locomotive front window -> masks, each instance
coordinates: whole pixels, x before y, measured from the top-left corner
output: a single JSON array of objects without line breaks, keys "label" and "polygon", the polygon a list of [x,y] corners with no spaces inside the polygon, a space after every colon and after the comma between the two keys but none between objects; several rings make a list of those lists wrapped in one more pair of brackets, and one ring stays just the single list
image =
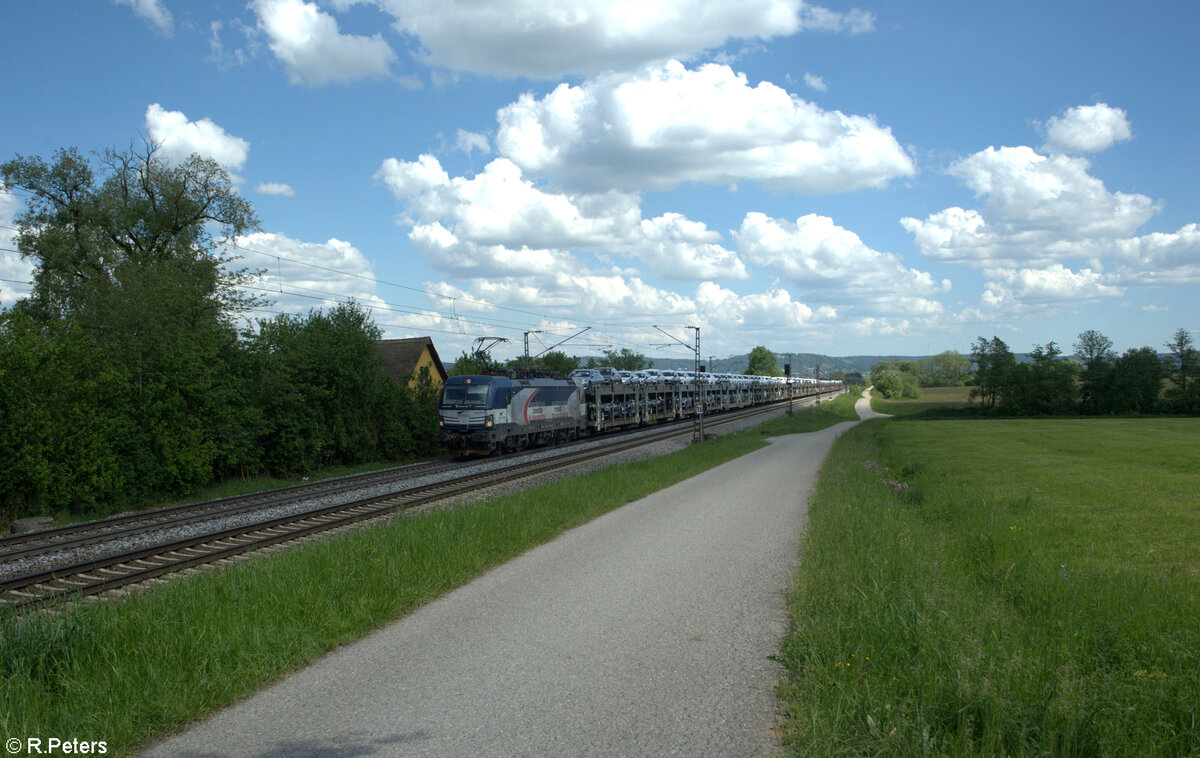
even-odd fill
[{"label": "locomotive front window", "polygon": [[444,386],[442,401],[444,405],[486,406],[490,384],[486,383],[480,384],[448,384]]},{"label": "locomotive front window", "polygon": [[465,403],[474,406],[486,406],[490,385],[486,384],[472,384],[467,386]]}]

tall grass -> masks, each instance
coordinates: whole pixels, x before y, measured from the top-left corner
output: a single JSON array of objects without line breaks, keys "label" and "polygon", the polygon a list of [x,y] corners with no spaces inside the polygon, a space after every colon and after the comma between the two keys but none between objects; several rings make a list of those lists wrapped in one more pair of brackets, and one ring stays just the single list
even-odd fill
[{"label": "tall grass", "polygon": [[[168,584],[118,601],[68,606],[57,612],[20,616],[0,611],[0,736],[54,735],[107,741],[109,754],[121,754],[253,692],[257,688],[463,584],[484,571],[601,514],[762,446],[764,437],[755,430],[721,437],[661,458],[599,470],[580,477],[469,506],[403,519]],[[804,411],[787,421],[792,424],[826,426],[841,420],[833,404],[823,404],[817,421],[804,421]]]},{"label": "tall grass", "polygon": [[791,606],[794,624],[780,655],[790,674],[779,690],[787,713],[787,743],[797,755],[1200,756],[1200,428],[1200,422],[1178,419],[1129,420],[869,422],[842,436],[826,463],[814,498]]}]

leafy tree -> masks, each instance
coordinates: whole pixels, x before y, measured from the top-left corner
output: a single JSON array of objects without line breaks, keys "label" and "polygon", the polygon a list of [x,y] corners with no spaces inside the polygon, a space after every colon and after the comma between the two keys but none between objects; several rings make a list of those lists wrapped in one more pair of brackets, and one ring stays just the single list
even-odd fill
[{"label": "leafy tree", "polygon": [[[551,351],[538,356],[527,357],[519,356],[508,361],[504,366],[511,375],[519,377],[562,377],[579,367],[580,361],[578,357],[568,356],[561,351]],[[468,357],[468,365],[477,368],[487,368]]]},{"label": "leafy tree", "polygon": [[464,350],[447,372],[449,376],[475,375],[487,373],[495,369],[495,365],[487,354],[478,352],[470,353]]},{"label": "leafy tree", "polygon": [[579,367],[580,359],[576,356],[567,356],[563,351],[551,351],[544,354],[538,358],[538,367],[557,376],[564,377],[569,373]]},{"label": "leafy tree", "polygon": [[1030,355],[1032,359],[1029,363],[1011,365],[1002,380],[1000,392],[1003,407],[1006,412],[1022,415],[1051,415],[1071,413],[1075,411],[1076,384],[1080,369],[1080,363],[1073,361],[1060,360],[1061,351],[1053,341],[1044,346],[1036,345]]},{"label": "leafy tree", "polygon": [[1112,413],[1113,364],[1115,360],[1111,340],[1095,330],[1088,330],[1078,335],[1078,340],[1073,346],[1076,355],[1082,359],[1083,367],[1081,374],[1080,399],[1080,410],[1086,413]]},{"label": "leafy tree", "polygon": [[256,335],[238,335],[237,317],[256,302],[238,292],[246,271],[232,271],[219,253],[222,239],[236,237],[258,226],[251,208],[235,191],[228,175],[217,163],[195,156],[175,166],[162,160],[153,143],[141,151],[106,151],[91,162],[74,149],[59,150],[52,162],[20,156],[0,166],[0,179],[31,194],[25,212],[17,219],[19,252],[36,262],[33,293],[0,317],[0,511],[15,516],[58,508],[100,514],[134,506],[152,497],[182,494],[219,476],[256,474],[266,468],[283,473],[307,471],[319,465],[394,458],[429,452],[436,423],[436,392],[428,378],[413,391],[384,373],[371,348],[381,333],[362,308],[352,303],[306,317],[284,316],[261,323]]},{"label": "leafy tree", "polygon": [[898,372],[890,369],[881,373],[878,378],[872,382],[875,390],[879,391],[882,396],[888,399],[896,399],[903,396],[903,381]]},{"label": "leafy tree", "polygon": [[778,366],[775,354],[765,346],[757,346],[750,351],[748,358],[748,365],[743,375],[771,376],[783,376],[783,372]]},{"label": "leafy tree", "polygon": [[1181,327],[1166,345],[1172,356],[1168,366],[1169,374],[1174,383],[1168,394],[1172,409],[1178,412],[1193,413],[1200,412],[1200,387],[1194,382],[1190,382],[1200,364],[1200,354],[1189,331]]},{"label": "leafy tree", "polygon": [[917,363],[917,368],[921,386],[934,387],[963,386],[971,379],[971,360],[957,352],[952,350],[948,350],[939,354],[922,360]]},{"label": "leafy tree", "polygon": [[0,176],[8,186],[24,188],[31,194],[25,211],[18,219],[17,244],[22,256],[38,260],[29,306],[32,311],[46,317],[82,316],[85,329],[111,332],[105,317],[124,316],[145,324],[159,314],[146,311],[113,315],[114,300],[124,300],[124,287],[141,285],[150,292],[167,284],[190,298],[192,307],[176,317],[194,320],[222,310],[221,316],[253,304],[236,289],[246,274],[226,269],[213,230],[228,239],[257,228],[258,221],[249,203],[236,192],[228,173],[215,161],[194,156],[173,167],[159,156],[157,146],[150,142],[142,152],[106,150],[98,158],[101,181],[92,165],[74,148],[58,150],[54,164],[47,164],[39,157],[19,157],[0,165]]},{"label": "leafy tree", "polygon": [[1106,396],[1107,413],[1153,413],[1159,409],[1165,367],[1152,347],[1145,347],[1129,350],[1111,364],[1107,364],[1110,386]]},{"label": "leafy tree", "polygon": [[919,383],[917,364],[909,361],[880,361],[873,366],[871,372],[872,385],[887,399],[897,399],[903,397],[917,398],[918,394],[917,390]]},{"label": "leafy tree", "polygon": [[1017,364],[1015,357],[1003,341],[995,336],[989,341],[980,336],[972,346],[972,354],[976,369],[976,386],[970,393],[970,399],[980,398],[985,410],[995,408],[1002,395],[1002,391],[1007,385],[1010,375]]},{"label": "leafy tree", "polygon": [[1175,334],[1172,340],[1165,344],[1168,349],[1175,358],[1178,384],[1183,391],[1187,391],[1187,381],[1196,362],[1196,351],[1194,347],[1194,341],[1190,333],[1185,328],[1179,328]]},{"label": "leafy tree", "polygon": [[25,212],[17,219],[19,252],[36,261],[33,290],[20,308],[43,327],[46,339],[63,340],[94,357],[93,370],[110,379],[100,400],[126,425],[112,449],[121,462],[122,491],[135,502],[155,492],[183,493],[209,480],[214,470],[238,458],[245,438],[227,427],[237,419],[242,392],[228,363],[237,352],[236,315],[254,302],[236,289],[247,274],[229,270],[218,253],[219,239],[240,235],[258,226],[252,208],[236,192],[226,171],[213,161],[194,156],[176,166],[166,163],[151,142],[141,151],[106,150],[90,163],[75,149],[58,150],[51,164],[38,157],[17,157],[0,166],[0,177],[9,187],[20,187],[30,194]]},{"label": "leafy tree", "polygon": [[1075,354],[1081,358],[1084,368],[1087,369],[1100,362],[1111,362],[1115,357],[1112,349],[1112,342],[1102,334],[1094,330],[1087,330],[1077,336],[1078,341],[1072,345]]},{"label": "leafy tree", "polygon": [[636,371],[648,368],[650,364],[649,358],[628,348],[621,348],[617,351],[609,350],[602,351],[607,365],[619,370]]},{"label": "leafy tree", "polygon": [[1080,376],[1079,396],[1079,412],[1092,415],[1113,413],[1119,402],[1115,389],[1117,358],[1097,360],[1083,367]]}]

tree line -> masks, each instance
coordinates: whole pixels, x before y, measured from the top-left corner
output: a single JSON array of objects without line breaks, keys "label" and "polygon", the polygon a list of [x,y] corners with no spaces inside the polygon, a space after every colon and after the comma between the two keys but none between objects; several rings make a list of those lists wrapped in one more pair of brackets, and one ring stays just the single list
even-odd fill
[{"label": "tree line", "polygon": [[916,397],[918,386],[960,386],[973,383],[970,399],[979,401],[982,412],[1009,415],[1104,415],[1168,413],[1200,414],[1200,382],[1196,381],[1200,365],[1200,355],[1189,332],[1181,327],[1164,346],[1168,352],[1163,357],[1151,346],[1136,347],[1117,356],[1109,339],[1094,329],[1080,333],[1072,347],[1078,360],[1066,358],[1055,342],[1035,346],[1025,362],[1020,360],[999,337],[979,337],[972,345],[971,358],[950,351],[919,362],[883,361],[872,367],[871,378],[876,389],[887,398]]},{"label": "tree line", "polygon": [[72,148],[57,151],[52,161],[20,156],[0,165],[4,185],[27,194],[26,209],[17,220],[19,253],[35,263],[32,292],[0,315],[0,514],[8,518],[62,512],[100,515],[190,493],[217,480],[266,474],[296,477],[323,466],[395,459],[431,452],[437,395],[427,384],[413,391],[386,375],[372,351],[382,332],[359,305],[351,303],[299,317],[282,313],[246,329],[246,314],[268,303],[242,289],[253,274],[218,254],[222,242],[258,228],[257,216],[217,162],[195,156],[174,166],[162,159],[153,143],[141,149],[107,150],[90,160]]},{"label": "tree line", "polygon": [[1042,415],[1079,413],[1089,415],[1171,413],[1200,414],[1200,386],[1194,381],[1200,357],[1191,334],[1181,327],[1164,345],[1169,353],[1161,357],[1154,347],[1146,346],[1130,349],[1118,356],[1112,349],[1112,341],[1096,330],[1088,330],[1079,334],[1073,349],[1080,360],[1063,360],[1061,351],[1054,342],[1035,347],[1027,363],[1018,362],[1005,343],[996,336],[990,340],[980,337],[973,345],[978,385],[973,392],[985,409],[1013,415]]}]

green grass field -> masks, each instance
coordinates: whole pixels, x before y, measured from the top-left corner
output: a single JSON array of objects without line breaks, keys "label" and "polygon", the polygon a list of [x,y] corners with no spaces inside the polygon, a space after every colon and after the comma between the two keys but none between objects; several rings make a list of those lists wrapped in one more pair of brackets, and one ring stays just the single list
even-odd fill
[{"label": "green grass field", "polygon": [[913,399],[888,400],[873,392],[871,400],[873,411],[898,416],[932,415],[970,407],[969,394],[971,387],[923,387],[918,390],[918,398]]},{"label": "green grass field", "polygon": [[787,742],[794,755],[1200,756],[1200,419],[959,420],[910,423],[898,419],[865,423],[842,437],[827,460],[814,498],[791,607],[795,623],[780,656],[790,672],[779,691],[787,714]]}]

